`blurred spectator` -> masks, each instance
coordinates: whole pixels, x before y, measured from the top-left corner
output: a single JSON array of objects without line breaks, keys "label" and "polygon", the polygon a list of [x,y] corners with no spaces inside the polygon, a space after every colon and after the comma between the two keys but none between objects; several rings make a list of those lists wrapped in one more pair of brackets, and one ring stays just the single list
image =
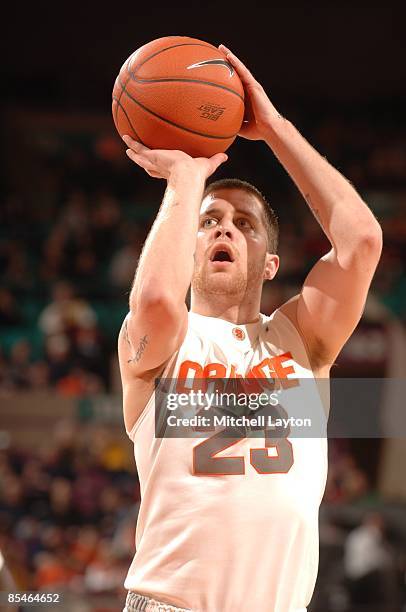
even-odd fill
[{"label": "blurred spectator", "polygon": [[12,387],[19,389],[23,389],[29,387],[29,375],[31,348],[30,344],[24,339],[18,341],[12,346],[7,375]]},{"label": "blurred spectator", "polygon": [[133,280],[141,251],[142,245],[142,239],[139,231],[134,229],[129,233],[127,238],[128,242],[115,253],[112,258],[109,267],[109,277],[112,285],[127,292],[128,292]]},{"label": "blurred spectator", "polygon": [[60,590],[66,589],[67,585],[69,584],[69,580],[72,576],[71,572],[65,567],[65,560],[61,554],[56,554],[48,552],[40,552],[34,557],[35,572],[35,576],[34,580],[35,584],[35,588],[41,591]]},{"label": "blurred spectator", "polygon": [[104,593],[110,591],[114,591],[122,588],[122,570],[117,558],[111,548],[111,544],[110,540],[106,539],[99,542],[95,559],[87,567],[84,579],[85,586],[91,592]]},{"label": "blurred spectator", "polygon": [[23,322],[23,318],[18,305],[11,291],[5,288],[0,288],[0,327],[9,327],[19,325]]},{"label": "blurred spectator", "polygon": [[88,232],[89,226],[89,202],[83,190],[77,189],[71,192],[64,206],[60,219],[61,224],[67,231],[77,235]]},{"label": "blurred spectator", "polygon": [[61,281],[54,285],[52,293],[52,301],[42,312],[39,319],[39,325],[44,334],[48,336],[54,334],[66,333],[68,334],[73,333],[79,328],[85,328],[94,325],[96,321],[96,316],[93,309],[85,300],[75,297],[73,286],[67,282]]},{"label": "blurred spectator", "polygon": [[42,282],[57,282],[63,273],[64,268],[65,252],[64,252],[66,237],[66,231],[63,225],[55,225],[52,230],[44,246],[42,259],[39,272]]},{"label": "blurred spectator", "polygon": [[351,604],[355,605],[354,610],[358,610],[358,606],[370,606],[365,609],[374,609],[379,606],[393,604],[394,600],[393,593],[394,582],[393,578],[394,566],[393,554],[385,538],[384,529],[384,522],[382,516],[377,513],[369,513],[363,520],[360,526],[351,531],[346,540],[344,548],[344,569],[348,582]]},{"label": "blurred spectator", "polygon": [[104,344],[104,340],[100,332],[99,328],[94,325],[89,325],[85,327],[80,327],[76,330],[74,338],[74,355],[75,363],[80,367],[101,377],[105,374],[105,360],[106,348]]},{"label": "blurred spectator", "polygon": [[25,507],[31,518],[41,520],[45,518],[49,511],[48,503],[49,501],[49,492],[51,481],[49,474],[44,469],[40,461],[29,457],[25,462],[22,470],[20,480],[24,490],[24,499]]},{"label": "blurred spectator", "polygon": [[97,257],[101,259],[111,255],[115,249],[121,215],[121,211],[119,203],[113,195],[109,193],[101,193],[98,198],[92,214],[92,224],[93,244]]},{"label": "blurred spectator", "polygon": [[13,522],[21,518],[25,512],[24,504],[25,500],[25,494],[24,494],[22,481],[14,474],[10,474],[3,480],[1,488],[0,510],[0,514],[5,522],[9,521]]},{"label": "blurred spectator", "polygon": [[367,476],[359,467],[348,450],[333,454],[334,445],[330,445],[330,463],[325,493],[324,498],[327,503],[350,503],[359,502],[364,499],[370,492],[370,487]]},{"label": "blurred spectator", "polygon": [[85,526],[78,528],[76,535],[73,540],[69,549],[69,553],[72,558],[81,572],[85,571],[87,566],[96,558],[98,544],[100,537],[99,531],[95,528],[89,525],[85,525]]},{"label": "blurred spectator", "polygon": [[65,527],[69,525],[75,525],[78,521],[78,516],[73,501],[73,495],[72,486],[68,479],[60,478],[56,478],[51,481],[49,492],[49,516],[47,519],[52,525],[56,525],[60,527]]},{"label": "blurred spectator", "polygon": [[93,281],[98,269],[98,261],[94,252],[88,247],[83,247],[78,250],[74,257],[74,259],[71,273],[77,284],[89,283]]},{"label": "blurred spectator", "polygon": [[49,389],[50,385],[50,380],[49,365],[44,361],[36,361],[29,366],[27,374],[28,382],[30,389],[35,390],[44,390]]},{"label": "blurred spectator", "polygon": [[55,334],[46,339],[45,348],[45,353],[49,368],[49,378],[52,384],[56,384],[61,379],[69,373],[71,364],[71,344],[66,334]]},{"label": "blurred spectator", "polygon": [[4,283],[15,288],[31,288],[32,284],[32,278],[28,269],[27,254],[25,245],[21,241],[13,239],[15,240],[7,240],[0,244],[0,268],[2,271],[2,278]]}]

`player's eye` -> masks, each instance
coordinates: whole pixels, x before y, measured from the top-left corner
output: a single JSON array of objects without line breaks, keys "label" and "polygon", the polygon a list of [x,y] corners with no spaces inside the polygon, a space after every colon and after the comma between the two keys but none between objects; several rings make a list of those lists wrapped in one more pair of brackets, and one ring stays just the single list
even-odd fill
[{"label": "player's eye", "polygon": [[248,229],[252,228],[252,226],[250,222],[245,218],[239,218],[236,223],[237,227],[241,228],[242,229]]},{"label": "player's eye", "polygon": [[203,228],[208,229],[215,226],[217,223],[218,222],[217,219],[213,218],[206,218],[203,222],[202,224]]}]

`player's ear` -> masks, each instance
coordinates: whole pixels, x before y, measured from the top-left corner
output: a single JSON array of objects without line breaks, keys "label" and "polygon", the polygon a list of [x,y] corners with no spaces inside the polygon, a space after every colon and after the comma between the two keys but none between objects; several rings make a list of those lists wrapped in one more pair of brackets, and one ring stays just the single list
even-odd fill
[{"label": "player's ear", "polygon": [[279,266],[279,256],[275,254],[267,253],[266,255],[266,259],[264,273],[264,280],[272,280],[276,276]]}]

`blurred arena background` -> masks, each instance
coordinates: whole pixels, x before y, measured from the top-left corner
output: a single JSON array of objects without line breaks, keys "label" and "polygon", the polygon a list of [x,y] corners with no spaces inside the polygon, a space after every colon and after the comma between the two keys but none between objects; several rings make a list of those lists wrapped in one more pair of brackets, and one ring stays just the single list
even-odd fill
[{"label": "blurred arena background", "polygon": [[[120,65],[133,49],[161,35],[182,34],[228,45],[249,65],[283,115],[287,116],[313,145],[356,186],[381,223],[384,231],[384,250],[362,321],[339,357],[331,375],[338,377],[406,378],[406,258],[406,82],[404,28],[406,14],[404,2],[316,2],[310,3],[260,3],[238,10],[231,2],[159,3],[150,8],[126,3],[103,9],[95,3],[33,3],[23,7],[9,7],[11,18],[4,26],[2,65],[2,165],[0,223],[0,546],[17,591],[46,590],[66,593],[65,609],[86,612],[121,610],[125,596],[123,580],[133,555],[139,489],[131,445],[123,426],[116,346],[117,333],[127,309],[127,297],[142,244],[163,196],[164,183],[149,178],[128,160],[113,125],[110,110],[111,89]],[[406,440],[331,440],[328,483],[320,515],[320,571],[310,612],[397,612],[406,610]],[[327,241],[290,180],[264,144],[239,141],[229,151],[230,159],[217,176],[235,176],[254,182],[269,198],[281,219],[280,274],[264,289],[262,311],[267,313],[296,293],[312,263],[327,250]]]}]

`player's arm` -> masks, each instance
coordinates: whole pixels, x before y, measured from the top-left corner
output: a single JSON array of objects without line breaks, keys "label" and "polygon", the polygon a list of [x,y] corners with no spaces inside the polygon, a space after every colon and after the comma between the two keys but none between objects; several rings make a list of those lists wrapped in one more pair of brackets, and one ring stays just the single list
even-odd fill
[{"label": "player's arm", "polygon": [[355,328],[362,314],[368,290],[380,257],[382,246],[382,234],[380,226],[370,210],[349,182],[312,147],[289,121],[280,116],[260,85],[248,70],[232,53],[228,58],[238,72],[244,84],[248,100],[248,116],[240,134],[248,138],[265,140],[298,187],[331,243],[331,250],[319,260],[307,276],[300,294],[282,308],[298,327],[307,344],[315,364],[325,366],[332,363]]},{"label": "player's arm", "polygon": [[144,246],[135,276],[129,299],[129,313],[124,322],[119,338],[120,361],[127,364],[133,376],[139,376],[162,365],[181,344],[187,329],[187,311],[185,300],[192,276],[200,207],[206,178],[228,157],[224,154],[218,154],[209,159],[203,158],[195,159],[180,151],[151,150],[125,136],[128,156],[151,176],[167,179],[167,186],[161,206]]}]

